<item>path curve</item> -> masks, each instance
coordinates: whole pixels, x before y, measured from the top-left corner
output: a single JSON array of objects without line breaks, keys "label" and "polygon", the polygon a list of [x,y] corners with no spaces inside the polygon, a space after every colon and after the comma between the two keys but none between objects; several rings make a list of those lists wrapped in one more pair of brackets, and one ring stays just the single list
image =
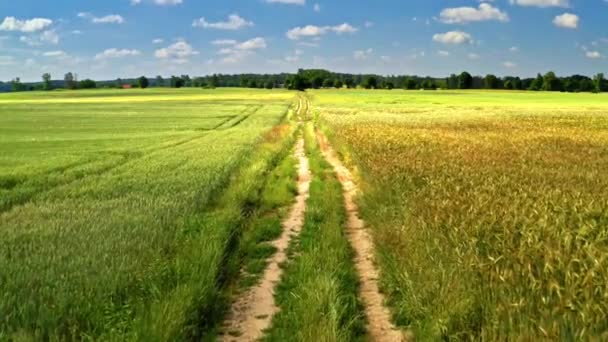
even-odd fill
[{"label": "path curve", "polygon": [[324,135],[317,130],[317,137],[323,156],[334,169],[338,178],[342,185],[344,193],[344,200],[347,213],[347,235],[356,254],[354,259],[355,267],[360,279],[359,296],[365,307],[365,313],[367,320],[367,331],[371,341],[383,342],[410,341],[414,338],[397,329],[391,322],[391,313],[384,304],[384,296],[379,290],[378,280],[379,273],[374,263],[374,248],[373,241],[365,227],[364,222],[360,219],[358,207],[355,200],[358,192],[358,188],[351,173],[342,163]]},{"label": "path curve", "polygon": [[[308,159],[305,152],[304,139],[300,138],[296,145],[294,155],[298,162],[298,194],[288,216],[282,223],[283,231],[281,236],[271,244],[278,250],[271,259],[259,283],[239,297],[233,305],[227,321],[224,326],[225,335],[221,336],[221,341],[240,342],[250,342],[259,340],[263,335],[265,329],[269,328],[273,317],[279,310],[274,300],[275,288],[281,278],[283,271],[280,265],[287,260],[287,249],[292,237],[299,235],[304,223],[306,204],[309,194],[311,176]],[[230,333],[239,336],[231,336]]]}]

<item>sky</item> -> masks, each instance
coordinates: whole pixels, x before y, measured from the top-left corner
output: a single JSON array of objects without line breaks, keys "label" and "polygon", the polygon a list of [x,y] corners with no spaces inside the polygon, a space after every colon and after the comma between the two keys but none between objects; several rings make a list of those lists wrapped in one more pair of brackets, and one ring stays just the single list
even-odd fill
[{"label": "sky", "polygon": [[390,74],[411,74],[441,77],[466,70],[474,74],[533,76],[539,72],[556,71],[558,75],[608,73],[608,0],[257,0],[1,0],[0,5],[0,80],[7,81],[17,77],[24,81],[39,81],[43,73],[50,72],[54,79],[62,79],[65,72],[76,72],[81,79],[107,80],[145,75],[151,77],[187,74],[195,76],[217,73],[267,73],[294,72],[299,68],[323,68],[338,72]]}]

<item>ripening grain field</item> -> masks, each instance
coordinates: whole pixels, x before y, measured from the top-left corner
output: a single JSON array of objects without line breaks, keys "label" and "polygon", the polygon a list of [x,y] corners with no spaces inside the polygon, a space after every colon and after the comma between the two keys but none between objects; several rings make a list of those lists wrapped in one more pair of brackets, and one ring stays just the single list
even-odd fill
[{"label": "ripening grain field", "polygon": [[[0,339],[33,340],[91,339],[96,340],[161,340],[192,339],[217,322],[206,322],[221,302],[221,281],[225,276],[234,231],[242,219],[241,206],[250,201],[260,182],[276,162],[276,155],[290,145],[291,128],[281,125],[296,95],[285,91],[166,89],[162,90],[93,91],[2,94],[0,98],[0,288]],[[238,185],[230,179],[238,168]]]},{"label": "ripening grain field", "polygon": [[418,340],[607,340],[608,333],[608,95],[517,92],[462,92],[448,91],[426,92],[340,90],[312,92],[314,113],[343,158],[359,175],[363,193],[360,199],[363,216],[375,239],[383,286],[398,325],[412,328]]}]

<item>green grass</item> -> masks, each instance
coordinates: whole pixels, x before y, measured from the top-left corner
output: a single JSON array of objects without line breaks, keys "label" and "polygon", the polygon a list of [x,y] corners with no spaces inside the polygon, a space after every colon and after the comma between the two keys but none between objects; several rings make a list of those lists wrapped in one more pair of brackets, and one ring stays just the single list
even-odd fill
[{"label": "green grass", "polygon": [[266,177],[288,140],[290,130],[271,131],[284,117],[294,97],[290,93],[237,90],[204,91],[188,89],[183,91],[98,91],[9,94],[0,96],[0,226],[3,237],[0,241],[0,300],[0,338],[43,339],[155,339],[165,340],[194,338],[215,324],[224,301],[221,286],[229,275],[224,266],[237,262],[233,241],[243,220],[243,211],[264,185]]},{"label": "green grass", "polygon": [[387,293],[396,322],[413,330],[419,340],[603,340],[608,338],[608,287],[608,176],[608,96],[604,94],[579,94],[461,91],[413,92],[399,91],[313,91],[316,114],[345,160],[358,175],[364,195],[360,200],[362,214],[375,238],[383,290]]},{"label": "green grass", "polygon": [[305,129],[306,149],[313,175],[303,229],[297,241],[293,242],[289,249],[290,259],[284,266],[285,272],[277,291],[276,299],[281,310],[274,318],[272,326],[264,340],[269,341],[354,341],[363,339],[364,327],[360,304],[357,298],[358,281],[352,262],[353,253],[344,234],[345,212],[343,205],[342,189],[331,168],[324,160],[317,146],[312,124],[308,124]]}]

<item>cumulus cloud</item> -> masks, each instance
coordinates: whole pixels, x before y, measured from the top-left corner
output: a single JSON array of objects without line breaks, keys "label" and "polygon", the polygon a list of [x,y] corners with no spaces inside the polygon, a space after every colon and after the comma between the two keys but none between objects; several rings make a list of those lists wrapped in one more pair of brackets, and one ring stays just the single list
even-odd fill
[{"label": "cumulus cloud", "polygon": [[569,13],[565,13],[563,14],[555,17],[553,21],[554,25],[558,27],[566,28],[571,29],[576,29],[578,26],[579,22],[579,18],[577,15]]},{"label": "cumulus cloud", "polygon": [[513,4],[521,6],[546,7],[569,7],[570,5],[569,0],[510,0],[510,3]]},{"label": "cumulus cloud", "polygon": [[184,64],[189,62],[189,58],[199,54],[193,47],[184,40],[181,40],[165,48],[159,49],[155,51],[155,56],[156,58],[172,62],[178,64]]},{"label": "cumulus cloud", "polygon": [[99,24],[121,24],[125,22],[125,19],[120,15],[116,14],[112,14],[100,17],[97,17],[87,12],[80,12],[82,13],[78,13],[78,17],[87,19],[91,20],[92,23]]},{"label": "cumulus cloud", "polygon": [[361,61],[365,60],[373,53],[373,49],[369,48],[366,50],[358,50],[353,53],[353,58],[356,60]]},{"label": "cumulus cloud", "polygon": [[358,29],[347,23],[342,23],[344,24],[333,26],[321,26],[309,25],[302,27],[296,27],[288,31],[286,34],[287,37],[292,40],[298,40],[303,37],[318,37],[326,34],[329,32],[333,32],[337,34],[354,33],[358,31]]},{"label": "cumulus cloud", "polygon": [[437,34],[433,35],[433,40],[440,43],[447,44],[454,44],[456,45],[468,43],[472,43],[473,41],[471,35],[465,32],[459,31],[449,31],[449,32]]},{"label": "cumulus cloud", "polygon": [[192,25],[194,27],[198,27],[214,29],[227,30],[237,30],[245,27],[254,26],[253,22],[248,21],[241,17],[237,14],[231,14],[226,21],[212,22],[208,22],[204,17],[194,21]]},{"label": "cumulus cloud", "polygon": [[45,44],[52,44],[54,45],[58,44],[60,39],[58,34],[53,30],[47,30],[38,35],[21,36],[19,40],[24,43],[30,46],[39,46]]},{"label": "cumulus cloud", "polygon": [[52,20],[44,18],[37,18],[22,20],[18,19],[14,17],[5,17],[2,23],[0,23],[0,31],[17,31],[27,33],[35,32],[43,30],[53,24]]},{"label": "cumulus cloud", "polygon": [[496,20],[502,22],[509,22],[509,16],[504,12],[488,3],[481,3],[478,8],[470,7],[446,8],[440,14],[440,22],[451,24],[461,24],[470,22],[487,21]]},{"label": "cumulus cloud", "polygon": [[212,42],[214,45],[225,46],[218,51],[218,54],[224,56],[221,61],[226,64],[232,64],[237,63],[241,61],[245,58],[255,53],[256,50],[266,49],[267,45],[266,40],[261,37],[257,37],[246,41],[240,42],[232,40],[220,40]]},{"label": "cumulus cloud", "polygon": [[49,57],[61,59],[62,58],[67,58],[69,55],[65,52],[61,50],[55,50],[57,51],[52,51],[44,52],[42,55],[45,57]]},{"label": "cumulus cloud", "polygon": [[95,58],[97,60],[109,59],[114,58],[118,58],[130,56],[137,56],[141,55],[141,51],[134,49],[122,49],[110,48],[112,49],[107,49],[104,51],[96,55]]},{"label": "cumulus cloud", "polygon": [[586,57],[590,59],[599,59],[603,57],[601,53],[597,51],[586,51],[585,54]]}]

